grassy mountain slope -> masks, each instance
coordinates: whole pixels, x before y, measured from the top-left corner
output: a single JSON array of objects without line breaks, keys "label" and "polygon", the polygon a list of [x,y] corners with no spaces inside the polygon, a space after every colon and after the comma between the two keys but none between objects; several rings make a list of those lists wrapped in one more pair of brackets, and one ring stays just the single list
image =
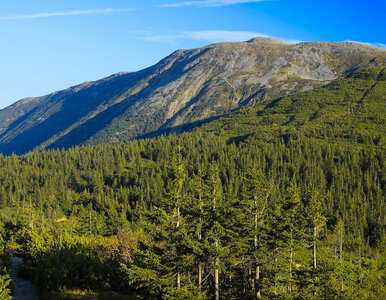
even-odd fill
[{"label": "grassy mountain slope", "polygon": [[95,82],[87,83],[39,98],[24,99],[5,109],[0,111],[0,152],[7,154],[14,152],[20,154],[36,149],[70,147],[74,145],[109,143],[124,141],[143,135],[187,128],[238,109],[246,105],[256,105],[298,91],[308,90],[321,86],[356,70],[386,64],[386,51],[359,44],[347,43],[305,43],[290,45],[272,39],[258,38],[244,43],[226,43],[211,45],[197,49],[177,51],[150,68],[134,73],[120,73]]},{"label": "grassy mountain slope", "polygon": [[377,67],[356,72],[347,77],[333,82],[323,87],[279,98],[266,105],[261,105],[243,109],[205,125],[200,130],[222,136],[230,142],[243,142],[249,139],[261,139],[268,142],[279,137],[286,139],[311,138],[323,140],[354,142],[361,143],[368,142],[385,147],[386,115],[385,97],[386,93],[386,67]]}]

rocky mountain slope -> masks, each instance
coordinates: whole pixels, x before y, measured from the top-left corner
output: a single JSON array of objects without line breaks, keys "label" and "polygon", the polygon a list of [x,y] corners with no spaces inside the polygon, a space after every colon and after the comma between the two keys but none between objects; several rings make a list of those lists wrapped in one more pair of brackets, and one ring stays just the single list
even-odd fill
[{"label": "rocky mountain slope", "polygon": [[258,38],[242,43],[223,43],[190,50],[178,50],[152,67],[133,73],[119,73],[95,82],[89,82],[42,97],[24,99],[0,111],[0,152],[7,154],[14,153],[21,154],[36,149],[69,147],[77,145],[118,142],[141,136],[149,136],[167,131],[178,131],[192,127],[245,106],[263,103],[294,92],[309,90],[326,84],[338,78],[359,70],[375,66],[386,65],[386,51],[360,44],[350,43],[314,42],[292,45],[268,38]]}]

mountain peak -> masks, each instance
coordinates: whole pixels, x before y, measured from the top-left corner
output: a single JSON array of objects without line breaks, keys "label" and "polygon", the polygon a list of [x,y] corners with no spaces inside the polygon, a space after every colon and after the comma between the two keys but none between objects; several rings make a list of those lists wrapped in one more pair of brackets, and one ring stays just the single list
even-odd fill
[{"label": "mountain peak", "polygon": [[22,154],[34,149],[57,148],[66,148],[76,145],[85,145],[126,141],[133,138],[154,135],[166,132],[181,131],[248,105],[254,106],[297,91],[304,91],[319,87],[356,70],[361,70],[376,66],[386,65],[386,53],[375,48],[346,43],[313,42],[289,45],[275,39],[264,37],[258,37],[246,42],[216,44],[194,49],[176,51],[153,66],[143,70],[131,73],[118,73],[97,81],[84,83],[71,88],[38,98],[26,99],[0,111],[0,153],[9,154],[13,153]]},{"label": "mountain peak", "polygon": [[247,41],[247,43],[259,43],[276,44],[287,44],[279,40],[273,38],[267,37],[256,37]]}]

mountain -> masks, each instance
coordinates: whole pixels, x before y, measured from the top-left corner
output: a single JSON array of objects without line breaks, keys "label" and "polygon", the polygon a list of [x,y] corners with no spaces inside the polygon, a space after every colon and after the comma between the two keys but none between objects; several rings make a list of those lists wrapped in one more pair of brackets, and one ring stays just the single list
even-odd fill
[{"label": "mountain", "polygon": [[257,38],[241,43],[223,43],[190,50],[178,50],[152,67],[134,73],[119,73],[95,82],[89,82],[41,97],[23,99],[0,111],[0,152],[7,154],[22,154],[35,149],[57,148],[124,141],[137,137],[150,136],[168,131],[180,131],[211,120],[247,105],[255,106],[298,91],[305,91],[325,85],[338,78],[373,66],[386,65],[386,51],[365,45],[352,43],[314,42],[292,45],[268,38]]},{"label": "mountain", "polygon": [[226,140],[228,144],[233,143],[239,144],[257,140],[264,143],[268,143],[282,139],[287,143],[294,140],[311,141],[316,141],[320,143],[335,143],[360,148],[362,144],[380,148],[385,147],[386,117],[385,97],[386,93],[386,67],[382,66],[355,72],[344,78],[335,81],[325,86],[308,91],[296,93],[276,99],[265,105],[258,105],[254,107],[247,107],[205,125],[195,130],[203,134],[214,135]]}]

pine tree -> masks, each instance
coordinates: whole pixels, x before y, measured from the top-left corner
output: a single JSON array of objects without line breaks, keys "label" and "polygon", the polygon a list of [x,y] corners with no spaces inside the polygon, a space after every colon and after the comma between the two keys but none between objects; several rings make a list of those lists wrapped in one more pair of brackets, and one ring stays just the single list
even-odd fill
[{"label": "pine tree", "polygon": [[[185,167],[182,160],[182,152],[181,154],[182,149],[180,144],[177,149],[176,157],[174,161],[173,170],[173,174],[174,178],[171,184],[170,193],[169,193],[171,198],[174,203],[174,207],[175,227],[176,236],[180,236],[180,228],[182,219],[181,216],[181,206],[183,198],[183,189],[184,183],[186,179]],[[177,264],[180,264],[177,262],[176,269],[176,286],[178,289],[181,288],[181,267]],[[177,241],[177,261],[178,261],[181,254],[179,250],[181,248],[178,241]]]},{"label": "pine tree", "polygon": [[244,180],[245,182],[246,192],[245,199],[243,204],[247,220],[246,226],[253,229],[249,230],[249,239],[253,241],[251,260],[253,262],[254,270],[254,276],[251,280],[251,287],[255,294],[256,298],[261,298],[261,292],[260,271],[261,263],[259,263],[259,257],[261,257],[259,251],[262,246],[262,234],[264,223],[266,218],[269,193],[270,193],[270,187],[268,187],[265,176],[261,170],[256,167],[252,167]]},{"label": "pine tree", "polygon": [[217,163],[212,162],[210,166],[208,182],[210,198],[212,203],[210,216],[209,223],[210,229],[208,235],[214,245],[214,251],[213,249],[214,257],[214,296],[215,300],[220,300],[220,273],[219,275],[220,267],[221,245],[221,240],[224,234],[224,230],[222,225],[220,223],[219,212],[219,208],[222,204],[223,193],[221,181],[219,175],[219,169]]}]

